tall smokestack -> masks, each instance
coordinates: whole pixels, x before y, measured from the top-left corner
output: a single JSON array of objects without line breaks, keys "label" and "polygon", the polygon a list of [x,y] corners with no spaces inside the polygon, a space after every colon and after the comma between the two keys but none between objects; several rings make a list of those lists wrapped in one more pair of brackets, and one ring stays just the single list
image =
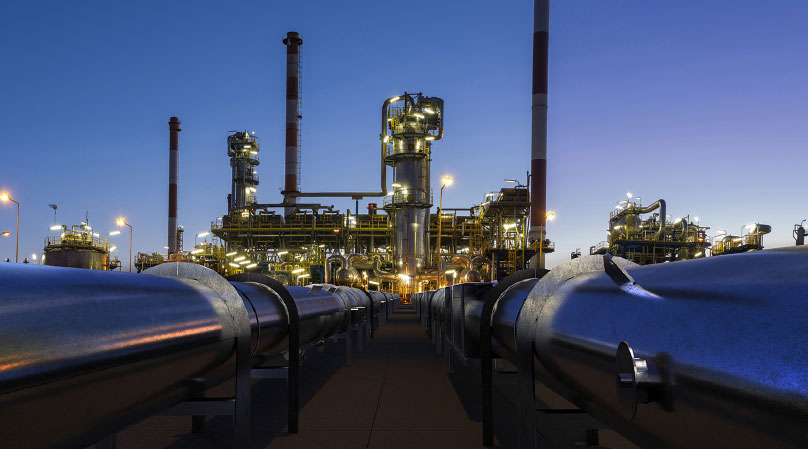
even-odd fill
[{"label": "tall smokestack", "polygon": [[[298,145],[299,125],[300,116],[299,111],[299,48],[302,44],[302,40],[297,32],[289,32],[283,42],[287,47],[287,73],[286,96],[286,141],[285,164],[285,187],[283,193],[285,203],[297,203],[297,197],[289,197],[290,193],[299,193],[298,174],[299,149]],[[286,215],[292,214],[293,207],[286,207]]]},{"label": "tall smokestack", "polygon": [[[547,123],[548,61],[549,4],[549,0],[534,0],[533,70],[532,102],[531,183],[531,208],[529,237],[530,241],[538,241],[541,246],[545,238],[546,210],[546,167],[547,145]],[[541,256],[538,261],[538,268],[544,268],[544,260]]]},{"label": "tall smokestack", "polygon": [[178,144],[179,132],[181,131],[180,124],[180,120],[176,117],[170,117],[169,124],[170,135],[169,160],[169,193],[168,216],[168,255],[171,256],[177,253],[177,194],[178,172]]}]

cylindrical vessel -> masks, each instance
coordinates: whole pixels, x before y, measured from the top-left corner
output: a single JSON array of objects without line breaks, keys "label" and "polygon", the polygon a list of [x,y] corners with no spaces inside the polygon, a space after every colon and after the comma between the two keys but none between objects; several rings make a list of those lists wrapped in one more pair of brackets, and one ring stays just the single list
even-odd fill
[{"label": "cylindrical vessel", "polygon": [[177,234],[178,191],[178,143],[180,128],[180,120],[176,117],[170,117],[169,124],[170,135],[169,156],[169,191],[167,243],[169,256],[176,254],[178,249]]},{"label": "cylindrical vessel", "polygon": [[[537,375],[554,389],[643,447],[778,448],[803,448],[808,438],[808,354],[803,341],[808,315],[805,301],[808,296],[808,250],[798,247],[630,268],[628,263],[619,262],[628,269],[611,268],[611,273],[604,272],[601,256],[582,257],[556,268],[536,284],[522,307],[517,324],[522,335],[533,334]],[[503,342],[508,338],[495,333]]]},{"label": "cylindrical vessel", "polygon": [[[298,163],[299,157],[298,137],[300,116],[299,103],[299,48],[302,44],[302,40],[297,32],[288,32],[283,41],[287,48],[286,109],[286,127],[285,166],[285,186],[283,191],[285,203],[297,203],[297,198],[288,194],[299,193],[298,175],[299,169]],[[294,211],[294,207],[286,207],[286,215]]]}]

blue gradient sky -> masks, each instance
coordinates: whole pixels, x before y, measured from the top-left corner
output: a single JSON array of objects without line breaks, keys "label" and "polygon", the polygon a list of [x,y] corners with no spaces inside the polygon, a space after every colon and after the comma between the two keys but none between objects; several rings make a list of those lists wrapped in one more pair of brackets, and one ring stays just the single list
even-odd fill
[{"label": "blue gradient sky", "polygon": [[[503,187],[503,178],[524,178],[529,163],[532,1],[416,1],[392,2],[188,2],[4,2],[0,8],[0,87],[0,185],[22,203],[20,257],[40,251],[54,217],[48,203],[59,204],[57,223],[78,223],[88,210],[95,229],[111,231],[116,216],[125,215],[135,228],[135,251],[162,251],[166,240],[168,117],[177,114],[184,124],[180,140],[180,221],[189,236],[208,228],[211,220],[225,212],[230,176],[224,140],[229,129],[255,130],[262,142],[259,201],[278,202],[283,179],[285,49],[280,40],[291,29],[303,36],[303,190],[356,190],[377,188],[379,112],[382,101],[407,89],[446,99],[446,137],[434,145],[433,177],[451,173],[456,183],[444,193],[446,207],[465,207],[482,201],[483,193]],[[603,239],[610,209],[630,190],[647,202],[664,197],[673,216],[697,214],[704,225],[739,233],[741,226],[754,220],[774,226],[766,246],[792,245],[791,226],[808,216],[805,169],[808,132],[808,32],[805,27],[808,5],[804,0],[753,1],[555,0],[551,7],[548,183],[548,207],[558,212],[548,231],[559,251],[547,260],[551,266]],[[14,209],[0,204],[0,230],[14,230]],[[14,257],[14,238],[0,239],[0,257]],[[334,202],[342,209],[354,206],[352,200]]]}]

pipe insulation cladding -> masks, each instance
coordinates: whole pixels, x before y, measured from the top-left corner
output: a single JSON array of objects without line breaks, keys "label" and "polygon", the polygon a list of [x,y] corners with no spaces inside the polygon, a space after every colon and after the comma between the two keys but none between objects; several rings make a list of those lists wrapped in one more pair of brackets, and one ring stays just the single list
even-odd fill
[{"label": "pipe insulation cladding", "polygon": [[494,354],[515,364],[526,387],[518,389],[520,447],[535,447],[535,410],[532,381],[536,379],[643,448],[803,448],[808,440],[808,352],[804,340],[808,317],[808,247],[791,247],[669,263],[639,266],[623,259],[606,256],[586,256],[568,261],[538,279],[517,280],[495,299],[490,323],[482,323],[479,302],[472,302],[466,311],[455,312],[457,296],[447,293],[466,284],[415,295],[416,307],[431,334],[451,336],[457,312],[472,323],[481,322],[481,332],[466,332],[465,338],[478,338],[489,325]]},{"label": "pipe insulation cladding", "polygon": [[[253,366],[287,352],[289,316],[280,295],[270,287],[256,282],[229,282],[208,268],[188,263],[166,263],[137,274],[21,264],[0,264],[0,415],[0,433],[4,446],[34,448],[74,448],[87,446],[134,423],[192,397],[234,376],[238,353],[249,354],[247,361]],[[327,289],[316,287],[286,287],[299,310],[300,344],[315,343],[346,328],[347,314],[357,314],[356,309],[371,310],[375,302],[359,289]]]}]

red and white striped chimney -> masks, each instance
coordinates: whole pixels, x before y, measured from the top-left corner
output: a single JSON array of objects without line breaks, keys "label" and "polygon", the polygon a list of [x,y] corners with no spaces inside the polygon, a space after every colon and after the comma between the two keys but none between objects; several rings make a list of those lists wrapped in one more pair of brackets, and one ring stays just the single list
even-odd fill
[{"label": "red and white striped chimney", "polygon": [[[300,113],[299,108],[299,48],[303,41],[297,32],[289,32],[283,42],[287,47],[287,72],[286,95],[286,140],[285,163],[285,187],[282,193],[284,197],[284,203],[297,203],[297,198],[289,194],[294,193],[299,193],[298,176],[298,170],[299,152],[298,141]],[[287,207],[286,212],[287,216],[294,208]]]},{"label": "red and white striped chimney", "polygon": [[[550,0],[534,0],[533,70],[532,97],[531,181],[531,206],[529,239],[543,244],[545,237],[546,213],[546,167],[547,145],[547,124],[548,64],[549,1]],[[544,268],[544,261],[542,257],[539,261],[539,268]]]},{"label": "red and white striped chimney", "polygon": [[168,255],[176,254],[178,249],[177,234],[177,229],[178,191],[177,187],[178,181],[178,141],[180,129],[180,120],[176,117],[170,117],[169,123],[170,136],[169,155],[169,187],[168,222]]}]

